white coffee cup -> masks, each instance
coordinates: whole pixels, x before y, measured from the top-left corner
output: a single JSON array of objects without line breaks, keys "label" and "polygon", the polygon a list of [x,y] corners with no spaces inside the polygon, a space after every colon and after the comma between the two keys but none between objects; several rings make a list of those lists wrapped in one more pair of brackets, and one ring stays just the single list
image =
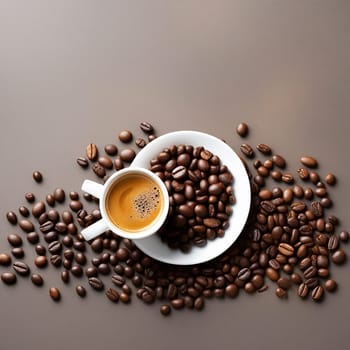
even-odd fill
[{"label": "white coffee cup", "polygon": [[[131,168],[126,168],[118,171],[109,178],[104,185],[95,182],[90,180],[85,180],[82,185],[82,190],[85,192],[90,194],[99,199],[99,206],[102,218],[93,224],[82,230],[81,233],[86,240],[91,240],[109,229],[121,237],[132,239],[141,239],[152,235],[160,229],[166,221],[169,209],[169,197],[167,189],[163,181],[155,174],[151,171],[144,168],[139,168],[133,167]],[[119,227],[114,224],[107,213],[106,204],[108,194],[114,185],[123,178],[133,174],[142,175],[155,182],[159,189],[163,204],[158,215],[153,222],[140,231],[128,231]]]}]

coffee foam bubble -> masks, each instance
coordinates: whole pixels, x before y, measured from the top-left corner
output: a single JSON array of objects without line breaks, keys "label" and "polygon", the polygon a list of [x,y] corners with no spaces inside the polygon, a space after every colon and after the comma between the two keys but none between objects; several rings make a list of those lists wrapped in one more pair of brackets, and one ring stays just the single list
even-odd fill
[{"label": "coffee foam bubble", "polygon": [[155,187],[154,187],[149,190],[141,193],[137,195],[132,204],[133,204],[133,208],[132,208],[135,216],[139,219],[143,219],[152,214],[152,212],[156,210],[159,206],[160,202],[160,192],[159,188]]}]

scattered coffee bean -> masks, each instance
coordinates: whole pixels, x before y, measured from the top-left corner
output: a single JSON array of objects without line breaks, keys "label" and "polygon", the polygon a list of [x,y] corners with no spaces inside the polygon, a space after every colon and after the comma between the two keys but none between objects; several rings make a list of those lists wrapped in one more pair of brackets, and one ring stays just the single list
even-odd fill
[{"label": "scattered coffee bean", "polygon": [[242,137],[246,137],[248,135],[249,129],[247,124],[243,122],[241,122],[241,124],[240,122],[236,128],[236,131],[238,135]]},{"label": "scattered coffee bean", "polygon": [[44,281],[41,275],[36,273],[31,275],[31,280],[34,285],[38,286],[42,286],[44,283]]},{"label": "scattered coffee bean", "polygon": [[105,168],[98,163],[94,163],[94,166],[93,164],[92,169],[97,176],[101,178],[102,178],[106,175],[106,171]]},{"label": "scattered coffee bean", "polygon": [[89,283],[92,288],[96,290],[100,291],[104,289],[104,283],[99,278],[95,277],[90,277],[88,280]]},{"label": "scattered coffee bean", "polygon": [[268,145],[264,144],[258,144],[256,147],[260,152],[266,155],[267,155],[271,154],[271,149]]},{"label": "scattered coffee bean", "polygon": [[29,203],[33,203],[35,200],[35,196],[32,192],[28,192],[25,194],[25,198]]},{"label": "scattered coffee bean", "polygon": [[337,282],[333,279],[329,279],[327,280],[326,280],[324,284],[324,288],[329,292],[334,292],[337,288]]},{"label": "scattered coffee bean", "polygon": [[12,224],[12,225],[16,225],[18,220],[17,219],[17,215],[12,211],[8,211],[6,215],[8,222]]},{"label": "scattered coffee bean", "polygon": [[11,250],[12,255],[17,258],[20,259],[24,257],[24,251],[22,247],[16,247]]},{"label": "scattered coffee bean", "polygon": [[34,204],[32,208],[32,213],[35,218],[39,218],[46,210],[45,203],[43,201],[39,201]]},{"label": "scattered coffee bean", "polygon": [[34,244],[38,243],[40,239],[40,238],[37,232],[33,231],[33,232],[28,233],[26,237],[29,243]]},{"label": "scattered coffee bean", "polygon": [[74,211],[75,212],[77,212],[83,208],[82,203],[78,200],[72,200],[69,205],[70,209]]},{"label": "scattered coffee bean", "polygon": [[15,234],[9,234],[7,237],[7,239],[11,246],[16,247],[22,246],[23,242],[21,237],[19,235],[14,233]]},{"label": "scattered coffee bean", "polygon": [[16,275],[14,273],[10,272],[3,272],[1,275],[1,280],[6,284],[10,285],[16,283],[17,279]]},{"label": "scattered coffee bean", "polygon": [[346,259],[346,255],[344,251],[345,250],[339,249],[332,254],[332,260],[335,264],[339,265],[344,263]]},{"label": "scattered coffee bean", "polygon": [[167,316],[170,315],[171,311],[171,307],[169,305],[165,304],[160,307],[160,312],[163,316]]},{"label": "scattered coffee bean", "polygon": [[61,188],[56,188],[53,194],[55,201],[57,201],[59,203],[63,203],[65,200],[65,191]]},{"label": "scattered coffee bean", "polygon": [[0,265],[5,266],[7,266],[11,264],[11,259],[10,255],[9,255],[6,253],[1,253],[0,256]]},{"label": "scattered coffee bean", "polygon": [[84,157],[78,157],[76,160],[77,164],[83,168],[87,168],[89,164],[88,159]]},{"label": "scattered coffee bean", "polygon": [[249,145],[244,143],[240,147],[241,152],[247,157],[249,158],[253,158],[254,156],[254,152],[253,148]]},{"label": "scattered coffee bean", "polygon": [[340,240],[344,242],[348,242],[349,240],[349,232],[347,231],[341,231],[339,235]]},{"label": "scattered coffee bean", "polygon": [[34,227],[33,223],[29,220],[25,219],[19,221],[19,225],[22,230],[28,233],[34,231]]},{"label": "scattered coffee bean", "polygon": [[30,270],[29,266],[25,263],[21,261],[17,261],[13,263],[13,268],[18,274],[22,276],[26,276],[29,275],[30,271]]},{"label": "scattered coffee bean", "polygon": [[68,270],[63,270],[61,273],[61,280],[66,284],[68,284],[70,280],[70,275]]},{"label": "scattered coffee bean", "polygon": [[50,206],[53,207],[55,204],[55,200],[53,195],[51,194],[47,194],[45,198],[46,199],[46,203]]},{"label": "scattered coffee bean", "polygon": [[310,168],[314,168],[317,167],[318,164],[316,159],[310,156],[304,156],[300,158],[300,162],[304,165]]},{"label": "scattered coffee bean", "polygon": [[336,182],[336,178],[334,174],[330,173],[328,173],[325,178],[326,183],[329,185],[334,185]]},{"label": "scattered coffee bean", "polygon": [[43,177],[40,171],[34,171],[33,174],[33,179],[38,183],[42,182],[43,178]]},{"label": "scattered coffee bean", "polygon": [[147,134],[152,134],[154,130],[153,126],[148,122],[141,122],[140,125],[140,129]]},{"label": "scattered coffee bean", "polygon": [[124,143],[128,143],[132,141],[133,136],[131,132],[128,130],[124,130],[120,132],[118,136],[119,140]]},{"label": "scattered coffee bean", "polygon": [[87,145],[86,150],[86,154],[87,158],[91,161],[93,161],[97,158],[98,152],[97,146],[93,143],[91,143]]},{"label": "scattered coffee bean", "polygon": [[315,301],[319,301],[323,298],[324,292],[324,290],[322,286],[316,286],[312,291],[312,299]]},{"label": "scattered coffee bean", "polygon": [[116,145],[112,144],[108,144],[106,145],[105,145],[104,149],[107,155],[114,156],[118,153],[118,149]]},{"label": "scattered coffee bean", "polygon": [[46,267],[48,262],[47,263],[47,259],[45,255],[40,255],[36,257],[34,261],[35,265],[39,268],[41,268]]},{"label": "scattered coffee bean", "polygon": [[102,156],[98,158],[98,163],[103,167],[107,169],[112,169],[113,167],[113,163],[111,159],[112,158],[110,158],[106,156]]},{"label": "scattered coffee bean", "polygon": [[135,141],[135,145],[140,148],[144,148],[146,145],[146,141],[142,138],[137,138]]},{"label": "scattered coffee bean", "polygon": [[20,206],[18,210],[20,214],[24,217],[28,217],[30,214],[30,213],[27,207],[23,206]]},{"label": "scattered coffee bean", "polygon": [[129,163],[131,163],[134,158],[135,158],[136,154],[134,150],[132,149],[123,149],[120,153],[120,157],[122,161]]},{"label": "scattered coffee bean", "polygon": [[105,293],[109,300],[111,300],[113,302],[118,302],[119,300],[119,295],[118,291],[113,288],[108,288]]},{"label": "scattered coffee bean", "polygon": [[75,289],[78,296],[82,298],[85,298],[87,293],[85,287],[81,285],[77,285]]},{"label": "scattered coffee bean", "polygon": [[274,164],[278,167],[282,169],[286,167],[286,162],[284,158],[282,156],[278,155],[273,155],[272,160]]},{"label": "scattered coffee bean", "polygon": [[55,301],[59,301],[61,298],[61,294],[58,288],[54,287],[51,287],[49,290],[49,294],[51,298]]}]

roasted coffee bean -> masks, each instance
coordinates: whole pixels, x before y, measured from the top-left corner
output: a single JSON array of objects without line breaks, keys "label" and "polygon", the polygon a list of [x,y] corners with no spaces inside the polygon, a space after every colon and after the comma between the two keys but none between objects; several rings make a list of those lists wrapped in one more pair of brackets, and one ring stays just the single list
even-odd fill
[{"label": "roasted coffee bean", "polygon": [[111,300],[113,302],[118,302],[119,300],[119,295],[118,291],[113,288],[108,288],[105,293],[109,300]]},{"label": "roasted coffee bean", "polygon": [[334,174],[330,173],[328,173],[325,178],[326,183],[329,185],[334,185],[336,182],[336,178]]},{"label": "roasted coffee bean", "polygon": [[82,298],[85,298],[87,293],[85,287],[81,285],[77,285],[75,288],[77,295]]},{"label": "roasted coffee bean", "polygon": [[344,242],[348,242],[349,238],[349,232],[347,231],[341,231],[339,234],[339,236],[340,240]]},{"label": "roasted coffee bean", "polygon": [[49,290],[49,294],[51,298],[55,301],[59,301],[61,298],[61,294],[58,288],[54,287],[51,287]]},{"label": "roasted coffee bean", "polygon": [[140,137],[135,140],[135,145],[140,148],[144,148],[146,145],[146,141],[142,138]]},{"label": "roasted coffee bean", "polygon": [[120,156],[117,156],[115,160],[114,161],[114,166],[116,170],[120,170],[124,168],[124,164],[123,161]]},{"label": "roasted coffee bean", "polygon": [[128,143],[132,141],[133,136],[131,132],[128,130],[124,130],[120,132],[118,136],[119,140],[124,143]]},{"label": "roasted coffee bean", "polygon": [[55,231],[48,231],[50,232],[46,233],[45,234],[44,240],[48,243],[50,243],[58,239],[58,233]]},{"label": "roasted coffee bean", "polygon": [[75,277],[79,277],[82,276],[83,272],[83,270],[81,266],[79,265],[74,264],[71,268],[71,272]]},{"label": "roasted coffee bean", "polygon": [[46,249],[45,247],[41,245],[37,245],[35,248],[36,253],[39,255],[46,255]]},{"label": "roasted coffee bean", "polygon": [[319,301],[323,298],[324,292],[324,290],[322,286],[316,286],[312,291],[312,299],[315,301]]},{"label": "roasted coffee bean", "polygon": [[148,122],[141,122],[140,125],[140,129],[147,134],[152,134],[154,130],[153,126]]},{"label": "roasted coffee bean", "polygon": [[300,158],[300,162],[304,165],[310,168],[314,168],[317,167],[318,164],[316,159],[310,156],[303,156]]},{"label": "roasted coffee bean", "polygon": [[115,156],[118,152],[118,149],[116,145],[112,144],[108,144],[106,145],[105,145],[104,149],[106,153],[107,154],[111,156]]},{"label": "roasted coffee bean", "polygon": [[22,238],[17,234],[15,233],[13,234],[9,234],[7,237],[7,239],[10,245],[14,247],[17,247],[22,246],[23,242]]},{"label": "roasted coffee bean", "polygon": [[339,249],[332,254],[332,260],[335,264],[339,265],[344,263],[346,259],[346,255],[344,251],[345,250]]},{"label": "roasted coffee bean", "polygon": [[117,274],[116,274],[112,276],[112,282],[118,286],[120,287],[124,285],[125,283],[125,279],[121,276]]},{"label": "roasted coffee bean", "polygon": [[283,298],[287,297],[287,293],[283,288],[279,287],[277,287],[275,292],[276,296],[280,298]]},{"label": "roasted coffee bean", "polygon": [[282,182],[284,182],[288,184],[290,184],[294,182],[294,178],[292,174],[290,173],[286,173],[284,174],[283,174],[281,178]]},{"label": "roasted coffee bean", "polygon": [[249,131],[248,125],[246,123],[242,122],[237,125],[236,130],[237,134],[242,137],[246,137]]},{"label": "roasted coffee bean", "polygon": [[113,163],[111,159],[107,156],[100,156],[98,159],[98,163],[102,166],[107,169],[112,169],[113,167]]},{"label": "roasted coffee bean", "polygon": [[75,261],[79,264],[81,265],[85,265],[86,263],[86,258],[85,254],[81,252],[77,252],[74,257]]},{"label": "roasted coffee bean", "polygon": [[16,225],[18,220],[17,219],[17,215],[12,211],[8,211],[6,215],[8,222],[12,224],[12,225]]},{"label": "roasted coffee bean", "polygon": [[320,180],[319,174],[317,172],[313,171],[311,171],[309,175],[309,177],[312,183],[316,185]]},{"label": "roasted coffee bean", "polygon": [[27,192],[25,195],[25,199],[30,203],[34,202],[35,200],[35,195],[31,192]]},{"label": "roasted coffee bean", "polygon": [[39,218],[41,214],[43,214],[46,210],[45,203],[41,201],[39,201],[34,204],[32,208],[32,213],[34,217]]},{"label": "roasted coffee bean", "polygon": [[253,148],[248,144],[244,143],[242,145],[241,143],[240,149],[243,154],[247,157],[249,158],[253,158],[254,156],[254,152]]},{"label": "roasted coffee bean", "polygon": [[72,200],[69,205],[72,211],[77,212],[83,208],[82,203],[78,200]]},{"label": "roasted coffee bean", "polygon": [[34,171],[32,175],[34,180],[38,183],[42,182],[43,178],[42,173],[39,171]]},{"label": "roasted coffee bean", "polygon": [[279,272],[274,269],[270,267],[268,267],[265,272],[267,277],[271,280],[273,281],[277,281],[278,280],[280,276]]},{"label": "roasted coffee bean", "polygon": [[163,304],[160,308],[160,313],[164,316],[168,316],[171,312],[171,307],[169,305],[165,304]]},{"label": "roasted coffee bean", "polygon": [[66,284],[68,284],[70,280],[70,278],[69,271],[67,270],[63,270],[61,273],[61,280]]},{"label": "roasted coffee bean", "polygon": [[172,177],[176,180],[180,180],[187,176],[187,170],[185,166],[181,165],[179,166],[178,166],[172,170]]},{"label": "roasted coffee bean", "polygon": [[10,285],[16,283],[17,279],[16,275],[14,273],[10,272],[3,272],[1,275],[1,280],[6,284]]},{"label": "roasted coffee bean", "polygon": [[91,161],[93,161],[97,158],[98,152],[97,146],[93,143],[91,143],[87,145],[86,150],[86,154],[87,158]]},{"label": "roasted coffee bean", "polygon": [[20,206],[18,210],[20,214],[24,217],[28,217],[30,214],[28,208],[24,206]]},{"label": "roasted coffee bean", "polygon": [[44,281],[41,275],[36,273],[34,274],[32,274],[31,279],[32,283],[37,286],[42,286],[44,283]]},{"label": "roasted coffee bean", "polygon": [[19,259],[23,258],[25,254],[24,255],[24,251],[22,247],[16,247],[11,250],[12,255],[16,258]]},{"label": "roasted coffee bean", "polygon": [[55,200],[59,203],[63,203],[65,199],[65,191],[61,188],[56,188],[54,191],[53,195]]},{"label": "roasted coffee bean", "polygon": [[57,255],[52,255],[50,258],[50,260],[51,264],[55,267],[60,267],[62,263],[62,259],[61,256]]},{"label": "roasted coffee bean", "polygon": [[97,277],[98,273],[98,271],[96,267],[94,266],[90,266],[86,269],[85,273],[88,278],[91,277]]},{"label": "roasted coffee bean", "polygon": [[131,163],[135,157],[136,155],[135,151],[132,149],[123,149],[120,153],[120,157],[122,161],[129,163]]},{"label": "roasted coffee bean", "polygon": [[62,245],[60,241],[54,241],[52,242],[48,245],[48,249],[51,254],[59,254],[62,250]]},{"label": "roasted coffee bean", "polygon": [[334,251],[338,249],[339,245],[339,240],[337,236],[333,235],[329,237],[328,244],[328,248],[330,251]]},{"label": "roasted coffee bean", "polygon": [[286,256],[292,256],[294,253],[294,248],[290,245],[286,243],[280,243],[278,247],[278,251],[282,254]]},{"label": "roasted coffee bean", "polygon": [[85,242],[83,241],[74,241],[73,246],[75,249],[81,252],[84,252],[86,249]]},{"label": "roasted coffee bean", "polygon": [[13,263],[13,268],[18,274],[22,276],[26,276],[29,275],[30,271],[30,270],[29,266],[25,263],[21,261],[17,261]]},{"label": "roasted coffee bean", "polygon": [[45,198],[46,199],[46,203],[50,206],[51,206],[51,207],[55,205],[55,200],[53,195],[51,194],[47,194]]},{"label": "roasted coffee bean", "polygon": [[278,155],[273,155],[272,160],[274,164],[278,167],[282,169],[285,168],[286,164],[286,162],[284,158],[282,156]]},{"label": "roasted coffee bean", "polygon": [[92,167],[93,172],[99,177],[102,178],[106,175],[106,171],[105,168],[98,163],[94,163],[94,165]]},{"label": "roasted coffee bean", "polygon": [[108,264],[104,263],[103,263],[99,265],[98,268],[98,272],[104,275],[108,275],[110,272],[110,266]]},{"label": "roasted coffee bean", "polygon": [[47,259],[45,255],[40,255],[36,257],[34,261],[35,265],[39,268],[41,268],[46,267],[48,262],[47,263]]},{"label": "roasted coffee bean", "polygon": [[47,233],[51,231],[54,227],[54,223],[51,221],[47,221],[41,225],[40,224],[40,228],[39,226],[41,232],[43,233]]},{"label": "roasted coffee bean", "polygon": [[6,253],[1,253],[0,256],[0,265],[5,266],[7,266],[11,264],[11,259],[10,255],[9,255]]},{"label": "roasted coffee bean", "polygon": [[22,230],[28,233],[34,231],[34,229],[35,229],[33,224],[30,220],[24,219],[19,221],[19,225]]},{"label": "roasted coffee bean", "polygon": [[267,155],[271,154],[271,149],[268,145],[264,144],[258,144],[256,147],[260,152],[266,155]]},{"label": "roasted coffee bean", "polygon": [[89,283],[92,288],[96,290],[100,291],[104,289],[104,283],[99,278],[95,277],[90,277],[88,280]]},{"label": "roasted coffee bean", "polygon": [[83,168],[87,168],[89,164],[88,161],[88,159],[84,157],[78,157],[76,160],[77,164]]},{"label": "roasted coffee bean", "polygon": [[324,288],[329,292],[334,292],[337,288],[337,282],[333,279],[329,279],[327,280],[326,280],[324,284]]}]

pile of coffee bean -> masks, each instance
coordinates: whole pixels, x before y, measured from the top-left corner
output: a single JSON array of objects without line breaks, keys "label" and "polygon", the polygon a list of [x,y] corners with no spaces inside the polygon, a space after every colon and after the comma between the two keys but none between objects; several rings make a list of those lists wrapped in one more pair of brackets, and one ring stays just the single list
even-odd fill
[{"label": "pile of coffee bean", "polygon": [[[294,172],[286,171],[287,161],[265,144],[258,144],[255,151],[248,143],[242,143],[240,149],[252,186],[252,205],[247,224],[239,238],[225,253],[213,260],[199,265],[182,267],[161,263],[144,254],[131,240],[121,238],[108,231],[90,242],[85,242],[79,231],[102,217],[97,206],[98,201],[89,194],[71,191],[68,195],[59,187],[40,201],[31,191],[24,195],[29,206],[20,206],[17,213],[11,210],[6,214],[8,222],[19,228],[7,237],[12,248],[10,253],[0,253],[0,265],[6,270],[1,273],[1,280],[8,285],[15,284],[18,278],[29,278],[36,287],[45,288],[44,271],[48,268],[57,270],[59,278],[66,284],[74,283],[77,296],[85,298],[89,289],[93,292],[103,292],[111,302],[130,303],[133,294],[145,304],[159,303],[161,315],[169,315],[171,311],[185,308],[201,310],[210,298],[235,298],[242,289],[247,293],[263,292],[275,283],[275,294],[280,298],[285,298],[293,290],[300,298],[310,298],[315,301],[321,301],[327,292],[334,292],[337,288],[337,283],[330,275],[331,266],[343,264],[347,258],[341,245],[349,240],[349,232],[339,229],[340,221],[334,214],[327,214],[333,203],[328,188],[336,183],[336,178],[331,172],[322,179],[317,170],[318,162],[314,157],[304,156],[300,158],[301,166]],[[127,148],[113,144],[107,144],[102,155],[94,143],[87,145],[85,155],[77,158],[77,163],[83,168],[90,170],[105,182],[110,172],[121,169],[132,161],[137,151],[155,138],[153,126],[146,121],[139,126],[146,136],[135,138],[129,130],[119,132],[118,138],[122,145],[129,144]],[[36,256],[32,262],[26,261],[23,245],[23,237],[33,246]],[[178,155],[192,150],[188,145],[169,146],[170,155],[178,161]],[[172,194],[178,193],[175,189],[181,179],[165,178],[165,170],[160,173]],[[62,299],[63,293],[55,286],[50,286],[47,293],[56,302]],[[242,123],[237,128],[238,135],[244,137],[250,133],[247,124]],[[229,188],[230,175],[218,176],[219,181]],[[33,175],[35,182],[42,183],[43,175],[36,170]],[[176,216],[182,204],[178,203],[173,210]],[[219,174],[229,174],[221,164]],[[163,164],[158,155],[153,165]],[[220,212],[230,213],[229,205]],[[209,150],[198,148],[199,155]],[[134,140],[136,148],[129,147]],[[232,201],[228,192],[228,204]]]},{"label": "pile of coffee bean", "polygon": [[180,145],[173,145],[163,150],[150,163],[150,169],[163,180],[168,190],[170,203],[169,218],[168,222],[159,233],[163,241],[167,243],[170,248],[177,249],[187,252],[191,249],[192,245],[202,247],[206,245],[208,240],[213,240],[217,237],[223,237],[225,232],[229,225],[229,217],[232,213],[232,205],[235,201],[233,193],[233,176],[226,166],[221,164],[220,158],[205,148],[182,144]]}]

